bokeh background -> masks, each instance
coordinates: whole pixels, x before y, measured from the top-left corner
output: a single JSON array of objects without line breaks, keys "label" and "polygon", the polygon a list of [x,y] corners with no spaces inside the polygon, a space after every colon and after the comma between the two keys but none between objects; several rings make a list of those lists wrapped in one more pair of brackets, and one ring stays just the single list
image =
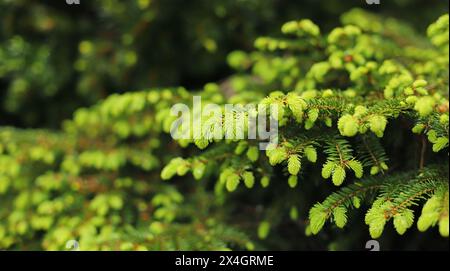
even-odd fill
[{"label": "bokeh background", "polygon": [[[71,118],[76,109],[92,105],[114,93],[132,92],[155,87],[161,88],[182,86],[189,90],[200,90],[207,82],[222,82],[235,72],[227,65],[227,55],[234,50],[252,51],[255,38],[261,36],[279,36],[282,23],[295,19],[308,18],[315,22],[325,33],[339,25],[340,15],[354,8],[361,8],[406,22],[420,33],[425,34],[427,26],[448,10],[449,0],[381,0],[381,5],[369,5],[363,0],[140,0],[81,0],[81,5],[69,5],[63,0],[0,0],[0,127],[9,126],[28,129],[35,128],[60,132],[64,121]],[[301,243],[287,241],[296,240],[298,232],[292,224],[283,225],[283,230],[265,244],[266,248],[285,250],[294,249],[361,249],[362,241],[367,241],[367,232],[360,218],[337,236],[325,233],[318,239],[303,239]],[[383,248],[423,250],[432,249],[448,249],[448,240],[430,232],[418,234],[417,230],[399,237],[391,227],[384,233]],[[39,239],[45,234],[37,232],[23,234],[35,243],[19,243],[13,249],[43,249]],[[36,138],[58,142],[57,138],[35,132],[21,135],[31,150]],[[66,216],[71,217],[85,210],[85,203],[91,200],[93,196],[87,192],[76,210]],[[34,187],[35,177],[46,172],[46,167],[28,179],[25,188]],[[106,176],[99,170],[97,179],[110,186],[112,177]],[[68,144],[64,143],[44,146],[55,153]],[[212,200],[200,193],[194,199],[204,205]],[[192,185],[181,183],[181,191],[192,191]],[[246,196],[247,205],[256,206],[257,202]],[[81,149],[97,148],[95,144],[88,142]],[[137,143],[135,148],[145,154],[150,154]],[[364,228],[364,232],[351,232],[352,228]],[[172,151],[164,149],[158,158]],[[62,233],[54,230],[55,240]],[[192,232],[183,232],[188,238]],[[51,190],[50,197],[58,194]],[[124,140],[126,146],[134,144]],[[188,211],[198,209],[197,204]],[[198,244],[196,239],[188,244]],[[176,235],[181,232],[175,227]],[[68,194],[63,188],[61,194]],[[43,248],[55,249],[48,245]],[[143,197],[147,201],[146,190]],[[79,216],[80,220],[87,218]]]},{"label": "bokeh background", "polygon": [[426,27],[448,8],[448,1],[438,0],[399,0],[381,1],[381,5],[369,5],[363,0],[328,0],[324,1],[308,0],[147,0],[81,0],[81,5],[69,5],[63,0],[0,0],[0,125],[10,125],[20,127],[32,127],[59,128],[63,120],[69,118],[78,107],[91,105],[112,93],[120,93],[154,87],[184,86],[189,89],[201,88],[205,83],[224,79],[233,72],[226,64],[226,55],[233,50],[251,51],[255,37],[263,35],[278,35],[281,24],[291,19],[310,18],[326,31],[337,25],[341,14],[352,8],[359,7],[406,21],[423,33]]}]

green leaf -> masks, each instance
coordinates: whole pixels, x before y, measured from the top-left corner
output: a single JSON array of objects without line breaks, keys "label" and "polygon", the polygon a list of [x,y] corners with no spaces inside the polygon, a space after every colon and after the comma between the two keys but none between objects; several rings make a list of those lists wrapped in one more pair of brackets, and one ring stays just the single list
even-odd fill
[{"label": "green leaf", "polygon": [[369,120],[369,125],[372,132],[378,137],[383,137],[383,134],[387,124],[387,119],[383,116],[377,115],[373,115]]},{"label": "green leaf", "polygon": [[332,177],[332,181],[334,185],[339,186],[342,184],[345,179],[346,175],[346,173],[344,168],[340,166],[336,166],[333,173]]},{"label": "green leaf", "polygon": [[263,176],[260,181],[262,187],[264,188],[268,187],[268,186],[270,183],[270,178],[266,176]]},{"label": "green leaf", "polygon": [[363,175],[363,167],[361,163],[359,161],[355,160],[352,160],[348,162],[348,166],[354,171],[355,175],[357,178],[361,178]]},{"label": "green leaf", "polygon": [[200,180],[203,176],[205,172],[206,168],[206,165],[203,163],[199,161],[194,163],[193,164],[193,172],[192,170],[193,175],[196,180]]},{"label": "green leaf", "polygon": [[325,119],[325,125],[328,127],[332,127],[332,119],[328,117],[326,118]]},{"label": "green leaf", "polygon": [[315,163],[317,160],[317,153],[316,149],[312,146],[306,146],[304,150],[305,155],[309,162]]},{"label": "green leaf", "polygon": [[319,115],[319,110],[315,108],[308,110],[308,120],[312,122],[313,124],[316,121]]},{"label": "green leaf", "polygon": [[431,97],[427,96],[423,97],[420,97],[416,102],[414,108],[419,114],[421,117],[425,117],[432,113],[434,109],[435,104],[435,100]]},{"label": "green leaf", "polygon": [[176,174],[177,174],[178,168],[180,165],[185,163],[185,161],[181,158],[178,157],[173,159],[165,166],[161,172],[161,177],[163,180],[167,180],[171,178]]},{"label": "green leaf", "polygon": [[190,169],[187,163],[185,162],[181,163],[180,163],[177,168],[177,175],[182,176],[184,176]]},{"label": "green leaf", "polygon": [[358,209],[360,208],[361,204],[361,199],[358,197],[354,196],[352,199],[352,203],[355,208]]},{"label": "green leaf", "polygon": [[430,142],[435,143],[437,140],[437,132],[434,130],[429,130],[427,134],[428,139]]},{"label": "green leaf", "polygon": [[244,181],[244,183],[247,188],[251,188],[253,187],[255,182],[255,178],[252,172],[247,171],[242,174],[242,177]]},{"label": "green leaf", "polygon": [[428,199],[426,203],[423,206],[421,215],[418,220],[417,224],[418,230],[422,232],[426,231],[429,227],[433,226],[439,221],[441,205],[441,198],[436,195],[433,195],[432,197]]},{"label": "green leaf", "polygon": [[363,115],[367,113],[367,107],[366,107],[362,105],[357,105],[359,106],[356,106],[354,110],[354,114],[355,116],[359,116]]},{"label": "green leaf", "polygon": [[375,175],[379,173],[379,171],[380,171],[378,166],[372,166],[370,170],[370,174],[373,175]]},{"label": "green leaf", "polygon": [[225,184],[227,179],[230,175],[234,173],[234,169],[232,168],[227,168],[225,169],[221,172],[219,177],[219,181],[221,184]]},{"label": "green leaf", "polygon": [[449,139],[446,137],[441,137],[437,138],[433,145],[433,152],[438,152],[448,146]]},{"label": "green leaf", "polygon": [[236,147],[235,152],[236,155],[240,155],[241,154],[246,150],[248,146],[248,142],[246,141],[240,141]]},{"label": "green leaf", "polygon": [[194,142],[196,146],[200,149],[204,149],[209,145],[209,141],[206,139],[202,138],[200,139],[195,139]]},{"label": "green leaf", "polygon": [[306,102],[295,93],[291,92],[286,95],[286,101],[290,110],[298,122],[302,121],[303,116],[303,112],[304,110],[307,106]]},{"label": "green leaf", "polygon": [[366,214],[365,219],[365,223],[369,226],[369,230],[371,237],[375,239],[380,237],[383,231],[384,231],[384,227],[386,223],[386,219],[384,213],[383,204],[384,204],[381,200],[376,200],[373,204],[372,206]]},{"label": "green leaf", "polygon": [[342,207],[337,207],[333,209],[333,215],[334,221],[337,227],[342,228],[346,225],[347,221],[347,217],[346,212],[347,212],[346,208]]},{"label": "green leaf", "polygon": [[377,224],[378,223],[373,223],[369,225],[369,232],[372,238],[376,239],[380,237],[384,230],[384,227],[385,223],[381,223]]},{"label": "green leaf", "polygon": [[317,234],[323,227],[327,219],[327,213],[323,206],[319,203],[317,203],[311,209],[309,214],[310,226],[311,231],[313,234]]},{"label": "green leaf", "polygon": [[285,149],[286,148],[280,147],[269,152],[269,161],[272,166],[273,166],[282,162],[287,158],[287,153]]},{"label": "green leaf", "polygon": [[294,154],[295,155],[291,155],[288,160],[288,170],[291,175],[297,175],[301,167],[301,164],[299,156]]},{"label": "green leaf", "polygon": [[295,221],[299,218],[298,209],[295,207],[291,207],[289,214],[291,220]]},{"label": "green leaf", "polygon": [[415,88],[424,87],[429,83],[427,81],[422,79],[417,79],[419,80],[415,80],[413,83],[413,87]]},{"label": "green leaf", "polygon": [[393,219],[394,226],[399,235],[403,235],[406,231],[409,228],[413,225],[414,219],[414,215],[412,211],[408,209],[404,209],[403,211],[396,214]]},{"label": "green leaf", "polygon": [[227,178],[226,183],[226,187],[229,192],[231,192],[235,191],[239,184],[240,176],[234,173],[233,173]]},{"label": "green leaf", "polygon": [[250,161],[255,162],[258,160],[259,155],[259,151],[257,147],[255,146],[250,146],[246,154],[247,156]]},{"label": "green leaf", "polygon": [[423,124],[417,124],[412,128],[412,132],[416,134],[421,134],[425,128],[425,125]]},{"label": "green leaf", "polygon": [[358,120],[354,117],[348,114],[343,116],[338,120],[338,128],[341,134],[341,135],[351,137],[356,135],[358,131],[359,127]]},{"label": "green leaf", "polygon": [[123,201],[121,197],[117,195],[113,195],[108,198],[109,204],[110,205],[112,209],[120,210],[121,209],[123,205]]},{"label": "green leaf", "polygon": [[333,162],[329,161],[323,165],[322,172],[322,177],[326,179],[330,178],[331,175],[336,166],[337,166],[335,162]]},{"label": "green leaf", "polygon": [[306,130],[310,130],[314,125],[314,122],[308,119],[308,120],[305,121],[304,127]]},{"label": "green leaf", "polygon": [[439,231],[441,235],[441,236],[445,237],[449,237],[449,217],[448,215],[439,220]]},{"label": "green leaf", "polygon": [[[444,125],[449,124],[449,115],[447,114],[443,115],[442,114],[439,118],[439,120],[440,124]],[[0,151],[1,154],[1,150]],[[1,146],[0,148],[1,149]]]},{"label": "green leaf", "polygon": [[258,229],[258,235],[259,239],[266,239],[270,231],[271,225],[269,222],[265,221],[264,221],[260,223]]},{"label": "green leaf", "polygon": [[295,188],[296,187],[298,183],[298,179],[296,175],[290,175],[288,179],[288,183],[291,188]]}]

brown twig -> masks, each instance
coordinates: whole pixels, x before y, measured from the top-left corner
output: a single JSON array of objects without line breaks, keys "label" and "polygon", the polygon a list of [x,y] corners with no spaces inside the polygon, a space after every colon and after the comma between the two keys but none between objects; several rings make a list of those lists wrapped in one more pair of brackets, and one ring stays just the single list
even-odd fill
[{"label": "brown twig", "polygon": [[422,135],[421,140],[422,138],[421,149],[420,160],[419,169],[423,169],[425,161],[425,157],[427,142],[425,138],[426,137]]}]

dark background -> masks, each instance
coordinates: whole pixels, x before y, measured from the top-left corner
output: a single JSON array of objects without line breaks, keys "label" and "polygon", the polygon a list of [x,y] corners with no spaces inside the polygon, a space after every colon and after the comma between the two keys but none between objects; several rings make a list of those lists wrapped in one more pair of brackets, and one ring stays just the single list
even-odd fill
[{"label": "dark background", "polygon": [[67,5],[64,0],[0,0],[0,125],[10,125],[20,127],[32,127],[59,128],[63,119],[69,118],[76,108],[91,105],[110,94],[156,87],[183,86],[189,89],[198,89],[208,82],[222,80],[233,72],[226,64],[226,55],[233,50],[252,50],[254,38],[263,35],[278,35],[281,24],[291,19],[310,18],[326,31],[339,24],[339,15],[352,8],[358,7],[367,9],[406,21],[423,33],[428,25],[448,9],[448,1],[436,0],[425,1],[415,0],[381,0],[381,5],[369,5],[363,0],[329,0],[325,1],[307,0],[302,1],[274,0],[136,0],[129,1],[113,0],[81,0],[81,5]]}]

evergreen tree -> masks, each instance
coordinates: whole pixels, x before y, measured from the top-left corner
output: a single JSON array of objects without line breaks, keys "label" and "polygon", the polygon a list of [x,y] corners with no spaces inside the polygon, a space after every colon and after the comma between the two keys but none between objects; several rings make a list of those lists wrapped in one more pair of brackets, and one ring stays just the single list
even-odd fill
[{"label": "evergreen tree", "polygon": [[[409,26],[391,18],[386,19],[357,8],[341,16],[342,25],[327,32],[308,19],[290,21],[281,26],[282,35],[256,38],[254,52],[235,51],[228,56],[228,62],[237,72],[223,82],[206,84],[203,89],[190,92],[181,87],[146,90],[109,96],[92,107],[78,109],[71,120],[66,121],[61,131],[0,128],[0,249],[63,249],[69,239],[78,240],[82,249],[158,250],[185,249],[288,249],[292,248],[333,249],[362,248],[367,238],[382,238],[391,220],[396,233],[433,231],[431,237],[447,243],[448,231],[448,133],[449,111],[448,97],[449,15],[443,15],[428,27],[426,35],[418,34]],[[202,138],[173,140],[170,134],[175,117],[169,111],[175,103],[190,104],[195,95],[201,95],[203,103],[228,104],[278,105],[279,144],[260,152],[257,140],[223,138],[227,130],[237,134],[234,127],[201,133]],[[356,238],[344,241],[340,238],[348,227]],[[213,132],[221,132],[221,140],[210,137]],[[263,112],[243,113],[245,119]],[[203,117],[204,124],[212,120]]]}]

